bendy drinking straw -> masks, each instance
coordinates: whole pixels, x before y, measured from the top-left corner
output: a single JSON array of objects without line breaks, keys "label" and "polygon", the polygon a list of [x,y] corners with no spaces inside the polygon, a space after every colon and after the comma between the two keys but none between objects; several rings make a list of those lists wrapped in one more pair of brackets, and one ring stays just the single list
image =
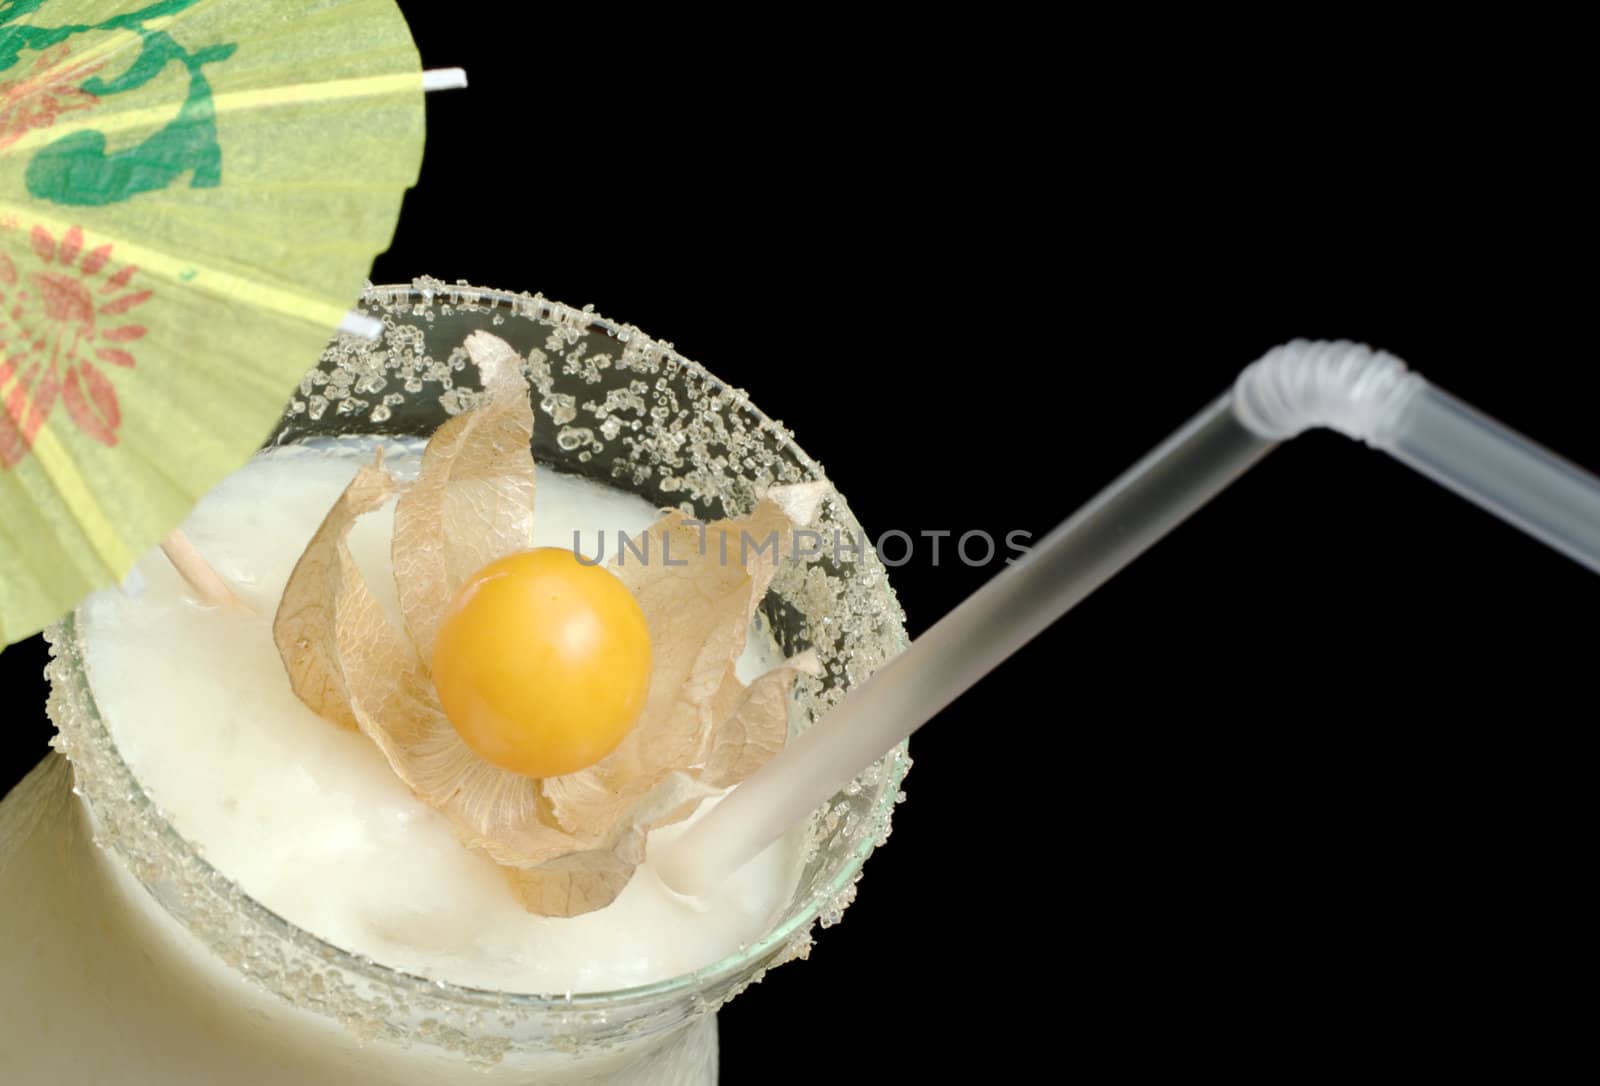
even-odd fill
[{"label": "bendy drinking straw", "polygon": [[858,774],[1139,555],[1283,441],[1313,427],[1326,426],[1380,449],[1575,560],[1600,573],[1600,480],[1538,446],[1424,380],[1394,356],[1353,343],[1295,341],[1275,349],[1244,370],[1232,386],[1019,559],[952,611],[730,794],[711,813],[676,840],[652,850],[651,862],[669,887],[689,895],[706,892],[801,820]]}]

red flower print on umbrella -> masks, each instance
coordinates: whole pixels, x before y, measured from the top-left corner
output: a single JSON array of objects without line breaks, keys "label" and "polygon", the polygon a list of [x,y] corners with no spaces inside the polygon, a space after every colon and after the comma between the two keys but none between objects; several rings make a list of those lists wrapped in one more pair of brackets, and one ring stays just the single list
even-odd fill
[{"label": "red flower print on umbrella", "polygon": [[21,266],[0,250],[0,468],[12,468],[25,457],[59,398],[73,423],[85,434],[107,447],[116,445],[121,416],[116,390],[104,366],[132,368],[136,360],[129,346],[146,334],[147,329],[126,315],[151,297],[153,291],[130,288],[136,265],[113,266],[111,242],[87,248],[81,226],[69,227],[59,240],[43,227],[35,224],[30,235],[32,261]]},{"label": "red flower print on umbrella", "polygon": [[79,85],[103,66],[99,63],[74,62],[68,45],[64,43],[41,53],[27,74],[16,80],[0,81],[0,152],[31,130],[49,128],[65,113],[87,110],[100,101],[97,97],[81,89]]}]

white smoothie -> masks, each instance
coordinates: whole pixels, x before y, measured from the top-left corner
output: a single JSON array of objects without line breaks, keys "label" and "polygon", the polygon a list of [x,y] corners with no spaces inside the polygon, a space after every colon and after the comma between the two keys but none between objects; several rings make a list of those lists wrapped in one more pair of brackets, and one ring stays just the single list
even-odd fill
[{"label": "white smoothie", "polygon": [[[185,525],[191,539],[257,614],[199,606],[158,552],[139,566],[139,593],[101,592],[79,612],[90,684],[122,756],[178,830],[249,894],[289,921],[345,949],[408,972],[472,987],[531,993],[602,991],[654,982],[716,962],[762,934],[794,890],[799,850],[794,841],[775,846],[708,899],[693,901],[671,894],[645,865],[611,906],[573,919],[529,914],[513,896],[499,868],[461,845],[445,818],[412,796],[368,739],[319,719],[293,695],[271,636],[271,619],[284,584],[307,541],[373,445],[340,441],[316,450],[292,447],[262,454],[206,497]],[[576,529],[591,555],[603,529],[610,554],[618,531],[638,532],[658,517],[654,507],[634,496],[540,469],[535,497],[536,546],[572,546]],[[358,523],[349,543],[371,586],[399,623],[389,559],[392,506]],[[739,671],[749,680],[777,662],[769,638],[753,636]],[[390,446],[387,464],[397,476],[414,475],[419,448]]]}]

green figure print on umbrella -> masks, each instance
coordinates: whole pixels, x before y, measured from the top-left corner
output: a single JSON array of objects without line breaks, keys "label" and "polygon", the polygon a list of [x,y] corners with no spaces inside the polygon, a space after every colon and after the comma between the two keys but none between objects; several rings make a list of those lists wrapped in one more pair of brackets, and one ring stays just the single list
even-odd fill
[{"label": "green figure print on umbrella", "polygon": [[134,90],[156,78],[174,60],[185,67],[190,88],[175,118],[137,145],[108,153],[105,133],[94,130],[78,131],[40,149],[29,163],[24,179],[31,195],[63,205],[101,206],[167,187],[192,170],[191,188],[215,187],[222,182],[222,154],[217,138],[212,92],[202,66],[228,59],[237,47],[232,43],[215,44],[191,53],[164,30],[145,27],[145,21],[172,16],[194,5],[199,0],[164,0],[96,23],[48,27],[15,25],[15,20],[40,10],[49,0],[14,0],[0,8],[0,73],[16,65],[23,49],[46,50],[84,31],[129,30],[142,38],[140,53],[126,73],[108,80],[96,74],[81,83],[77,91],[98,98]]}]

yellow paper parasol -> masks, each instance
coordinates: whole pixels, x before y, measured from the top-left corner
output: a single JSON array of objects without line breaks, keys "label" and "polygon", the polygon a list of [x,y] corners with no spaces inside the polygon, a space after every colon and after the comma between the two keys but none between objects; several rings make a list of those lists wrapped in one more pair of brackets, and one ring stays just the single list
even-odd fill
[{"label": "yellow paper parasol", "polygon": [[94,589],[119,582],[139,555],[174,529],[203,494],[260,446],[296,382],[317,359],[392,234],[404,192],[416,179],[423,145],[423,77],[409,30],[391,0],[320,0],[250,3],[239,0],[0,0],[0,645],[34,634]]}]

